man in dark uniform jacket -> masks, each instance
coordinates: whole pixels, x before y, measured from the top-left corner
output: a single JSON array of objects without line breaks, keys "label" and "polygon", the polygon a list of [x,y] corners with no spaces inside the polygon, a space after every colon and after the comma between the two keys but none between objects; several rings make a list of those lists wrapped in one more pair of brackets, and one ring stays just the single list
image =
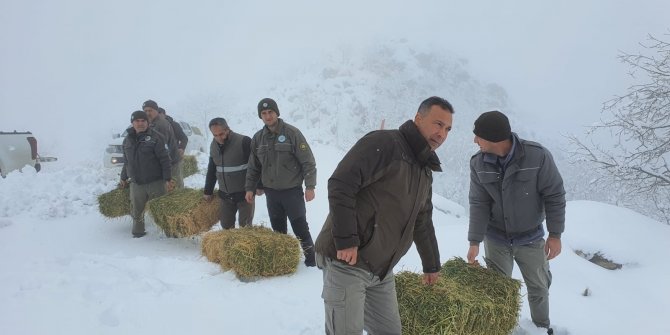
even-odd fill
[{"label": "man in dark uniform jacket", "polygon": [[130,185],[131,214],[133,221],[132,235],[137,238],[145,235],[144,210],[147,202],[152,199],[163,195],[173,187],[171,176],[171,163],[167,148],[163,138],[157,131],[149,127],[148,118],[144,111],[135,111],[131,116],[132,127],[128,128],[126,137],[123,142],[123,152],[124,160],[119,187],[124,188]]}]

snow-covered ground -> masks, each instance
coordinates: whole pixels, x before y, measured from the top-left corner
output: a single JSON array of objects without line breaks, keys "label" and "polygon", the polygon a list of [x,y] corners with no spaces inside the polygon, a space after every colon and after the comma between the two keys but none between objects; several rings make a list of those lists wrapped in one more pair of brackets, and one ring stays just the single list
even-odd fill
[{"label": "snow-covered ground", "polygon": [[[148,225],[149,235],[140,239],[131,239],[129,217],[107,220],[97,212],[96,195],[111,189],[117,181],[118,170],[105,170],[97,160],[74,165],[59,161],[44,165],[43,172],[14,172],[0,182],[0,334],[204,334],[323,334],[323,305],[320,295],[322,280],[320,271],[301,264],[294,275],[241,283],[231,272],[224,272],[200,255],[200,238],[173,239],[164,237],[154,225]],[[670,325],[663,320],[670,307],[670,272],[667,267],[670,252],[665,244],[670,238],[670,228],[630,210],[594,202],[576,201],[568,203],[566,229],[563,239],[563,253],[552,262],[551,313],[557,334],[669,334]],[[466,257],[467,210],[436,194],[434,219],[443,261],[455,256]],[[314,238],[318,234],[327,213],[326,181],[343,153],[326,146],[313,145],[318,165],[317,199],[307,204],[308,218]],[[624,266],[622,270],[611,271],[597,266],[576,255],[574,249],[589,253],[599,252]],[[516,335],[544,333],[532,325],[525,297]],[[421,271],[419,255],[412,249],[395,269]],[[260,196],[254,222],[267,225],[268,221],[264,198]],[[188,187],[203,187],[204,175],[195,175],[185,180]],[[207,159],[202,155],[199,160],[203,168]]]}]

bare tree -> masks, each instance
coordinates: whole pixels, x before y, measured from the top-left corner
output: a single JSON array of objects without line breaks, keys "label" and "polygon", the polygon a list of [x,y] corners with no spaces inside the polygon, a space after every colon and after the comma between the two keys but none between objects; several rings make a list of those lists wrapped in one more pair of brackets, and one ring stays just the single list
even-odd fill
[{"label": "bare tree", "polygon": [[[603,172],[595,182],[608,184],[616,188],[625,197],[640,198],[645,199],[646,208],[634,208],[653,212],[647,213],[670,224],[670,127],[670,43],[656,38],[650,35],[647,42],[640,45],[646,50],[646,54],[621,54],[620,60],[631,67],[630,75],[644,83],[631,86],[626,94],[614,98],[604,103],[602,112],[609,117],[588,130],[584,140],[571,135],[570,140],[574,145],[573,158],[590,163]],[[602,141],[603,133],[610,134],[611,142]]]}]

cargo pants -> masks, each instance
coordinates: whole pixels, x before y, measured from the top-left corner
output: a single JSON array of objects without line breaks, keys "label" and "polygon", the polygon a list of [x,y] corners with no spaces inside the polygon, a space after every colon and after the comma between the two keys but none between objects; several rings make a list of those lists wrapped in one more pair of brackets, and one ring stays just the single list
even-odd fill
[{"label": "cargo pants", "polygon": [[252,226],[253,217],[254,217],[255,204],[246,202],[242,195],[241,199],[229,198],[224,198],[220,197],[221,205],[219,215],[220,213],[220,224],[223,229],[230,229],[235,228],[235,224],[236,214],[238,214],[238,218],[239,226],[242,227]]},{"label": "cargo pants", "polygon": [[528,300],[531,313],[531,319],[536,326],[547,328],[550,326],[549,310],[549,288],[551,284],[552,277],[544,250],[545,244],[545,240],[541,239],[525,245],[507,245],[500,242],[485,238],[484,243],[486,259],[493,269],[511,278],[514,264],[516,262],[522,274],[528,293]]},{"label": "cargo pants", "polygon": [[364,329],[370,335],[401,335],[401,325],[394,276],[391,270],[383,279],[366,270],[343,263],[317,254],[316,259],[317,266],[323,271],[323,287],[322,296],[325,308],[325,334],[330,335],[361,335]]},{"label": "cargo pants", "polygon": [[130,191],[131,213],[133,220],[132,234],[135,236],[140,236],[145,234],[144,210],[147,202],[152,199],[159,197],[167,193],[166,186],[166,182],[163,180],[158,180],[150,183],[140,185],[134,182],[130,182]]},{"label": "cargo pants", "polygon": [[171,168],[171,176],[175,183],[175,189],[180,189],[184,188],[183,167],[183,158],[181,158],[178,162],[174,163],[172,163]]}]

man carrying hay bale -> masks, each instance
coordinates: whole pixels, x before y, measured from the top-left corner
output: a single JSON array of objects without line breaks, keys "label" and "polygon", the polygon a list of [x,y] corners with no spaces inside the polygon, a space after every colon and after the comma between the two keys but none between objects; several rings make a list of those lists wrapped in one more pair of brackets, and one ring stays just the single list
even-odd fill
[{"label": "man carrying hay bale", "polygon": [[[269,98],[264,98],[258,104],[258,117],[264,122],[265,126],[253,136],[247,172],[246,189],[246,201],[250,203],[254,202],[254,194],[259,195],[266,194],[266,201],[272,227],[274,231],[287,234],[287,216],[290,221],[293,232],[300,241],[305,257],[305,266],[315,267],[314,249],[313,242],[306,217],[305,201],[311,201],[315,198],[316,174],[316,163],[310,147],[300,130],[279,118],[280,113],[276,102]],[[259,180],[264,188],[258,188]],[[303,180],[305,185],[304,194],[302,186]]]},{"label": "man carrying hay bale", "polygon": [[[521,139],[511,129],[508,118],[499,111],[484,112],[475,122],[474,141],[481,148],[472,158],[470,163],[471,179],[469,195],[470,209],[470,220],[468,238],[470,245],[467,256],[469,262],[474,263],[479,251],[479,243],[484,242],[486,260],[488,265],[507,276],[511,276],[515,260],[519,267],[528,290],[528,298],[532,320],[536,326],[546,328],[549,334],[554,333],[550,326],[548,292],[552,277],[548,261],[559,255],[561,251],[561,234],[564,230],[566,201],[562,178],[549,151],[539,144]],[[549,235],[545,244],[543,223],[545,219]]]},{"label": "man carrying hay bale", "polygon": [[167,145],[168,150],[171,161],[171,172],[172,178],[175,182],[175,186],[183,187],[183,177],[181,167],[182,156],[179,154],[177,142],[174,131],[171,124],[166,118],[164,114],[160,114],[158,104],[152,100],[147,100],[142,105],[143,110],[147,115],[149,119],[149,124],[150,128],[156,131],[163,136],[163,139]]},{"label": "man carrying hay bale", "polygon": [[135,111],[131,116],[132,127],[127,130],[127,135],[123,142],[123,152],[124,160],[119,187],[124,188],[130,185],[131,215],[133,219],[132,235],[136,238],[146,235],[144,220],[144,211],[146,203],[151,199],[161,196],[174,187],[171,177],[171,163],[166,144],[162,136],[156,131],[149,127],[147,114],[142,111]]},{"label": "man carrying hay bale", "polygon": [[177,148],[176,153],[178,155],[179,161],[175,164],[174,162],[172,167],[173,174],[173,178],[176,184],[175,188],[184,188],[183,178],[184,180],[184,156],[185,152],[188,142],[188,136],[184,132],[179,122],[175,121],[171,116],[167,115],[165,109],[159,106],[158,110],[159,114],[163,116],[170,124],[173,130],[175,137],[175,144]]},{"label": "man carrying hay bale", "polygon": [[401,334],[401,325],[394,279],[393,268],[414,242],[422,259],[424,284],[436,284],[441,266],[437,242],[432,221],[432,171],[441,171],[440,162],[434,151],[445,141],[452,126],[453,108],[447,100],[432,96],[421,103],[413,121],[409,120],[395,130],[378,130],[367,134],[354,145],[341,161],[327,183],[330,212],[316,241],[317,263],[323,271],[323,297],[325,306],[326,334],[361,334],[364,329],[371,334]]},{"label": "man carrying hay bale", "polygon": [[221,202],[220,213],[220,224],[223,229],[230,229],[235,227],[235,221],[236,213],[239,212],[239,227],[251,226],[254,214],[254,203],[245,202],[245,188],[246,174],[250,152],[251,139],[247,136],[235,133],[229,127],[225,119],[218,117],[209,121],[209,128],[213,136],[210,148],[210,155],[204,190],[204,199],[209,202],[212,198],[214,186],[218,180],[219,189],[218,194]]}]

